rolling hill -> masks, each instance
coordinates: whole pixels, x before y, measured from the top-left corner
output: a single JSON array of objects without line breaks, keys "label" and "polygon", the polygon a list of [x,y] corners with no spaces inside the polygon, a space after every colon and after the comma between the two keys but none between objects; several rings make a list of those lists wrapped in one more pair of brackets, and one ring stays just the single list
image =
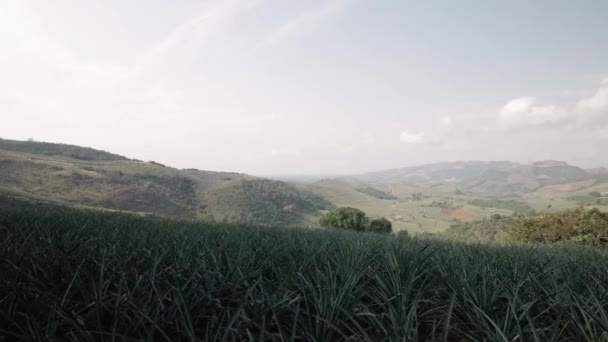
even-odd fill
[{"label": "rolling hill", "polygon": [[36,142],[0,140],[0,194],[39,201],[61,204],[69,206],[94,208],[151,214],[171,218],[264,224],[310,224],[319,211],[332,207],[331,203],[319,196],[290,184],[236,173],[203,171],[194,169],[179,170],[158,163],[135,160],[103,151],[71,145]]},{"label": "rolling hill", "polygon": [[[413,233],[441,233],[457,223],[484,219],[494,214],[507,215],[532,212],[551,212],[581,205],[605,208],[608,204],[608,174],[605,169],[587,170],[558,161],[547,161],[525,164],[504,161],[490,162],[446,162],[315,181],[308,179],[304,182],[271,180],[238,173],[205,171],[194,169],[177,169],[154,162],[146,162],[103,151],[72,145],[4,140],[0,139],[0,195],[78,207],[123,211],[181,219],[278,225],[316,225],[321,212],[334,206],[351,206],[362,210],[371,216],[382,216],[392,220],[395,230],[407,230]],[[600,194],[600,198],[590,196],[591,191]]]},{"label": "rolling hill", "polygon": [[461,191],[473,194],[502,196],[532,192],[545,186],[594,178],[594,174],[583,169],[560,161],[543,161],[530,164],[525,164],[503,161],[484,162],[480,161],[466,161],[462,162],[446,162],[413,167],[394,169],[353,176],[349,178],[374,184],[386,185],[403,183],[421,186],[430,186],[442,184],[454,185]]},{"label": "rolling hill", "polygon": [[579,206],[589,206],[608,210],[608,177],[605,169],[587,170],[558,161],[544,161],[526,164],[503,161],[490,162],[474,161],[440,163],[320,180],[308,184],[309,189],[340,206],[351,206],[362,210],[371,216],[384,216],[392,220],[395,230],[407,230],[412,233],[441,233],[458,224],[487,219],[496,214],[506,216],[539,212],[553,212]]}]

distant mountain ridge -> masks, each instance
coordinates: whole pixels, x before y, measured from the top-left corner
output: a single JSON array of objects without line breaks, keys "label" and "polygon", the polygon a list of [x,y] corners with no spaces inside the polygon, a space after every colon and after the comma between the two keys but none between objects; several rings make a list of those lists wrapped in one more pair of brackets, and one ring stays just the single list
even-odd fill
[{"label": "distant mountain ridge", "polygon": [[180,170],[154,162],[144,162],[103,151],[72,145],[0,139],[0,195],[74,206],[143,213],[173,218],[197,220],[213,220],[231,222],[279,225],[306,224],[317,221],[314,217],[318,211],[331,208],[332,204],[323,198],[293,185],[237,173],[204,171],[193,169]]},{"label": "distant mountain ridge", "polygon": [[600,171],[589,171],[562,161],[547,160],[526,164],[507,161],[465,161],[436,163],[419,166],[393,169],[346,177],[343,179],[381,185],[397,184],[402,183],[423,186],[445,183],[454,184],[462,191],[479,194],[498,195],[519,194],[534,191],[544,186],[569,182],[574,182],[592,178]]}]

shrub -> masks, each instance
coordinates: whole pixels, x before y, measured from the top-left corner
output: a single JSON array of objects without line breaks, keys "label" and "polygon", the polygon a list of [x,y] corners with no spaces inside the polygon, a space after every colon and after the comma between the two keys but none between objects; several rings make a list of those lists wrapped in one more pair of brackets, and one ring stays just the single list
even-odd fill
[{"label": "shrub", "polygon": [[522,242],[548,243],[569,242],[580,244],[600,246],[605,246],[608,242],[608,214],[601,211],[595,208],[590,209],[578,208],[541,216],[515,218],[508,230],[508,234],[512,240]]},{"label": "shrub", "polygon": [[409,237],[409,233],[408,231],[404,229],[405,230],[401,230],[397,232],[397,236],[400,237],[407,238]]},{"label": "shrub", "polygon": [[387,219],[383,217],[381,218],[372,219],[369,223],[366,230],[370,232],[379,233],[383,233],[390,234],[392,231],[392,223]]},{"label": "shrub", "polygon": [[319,222],[321,226],[326,227],[346,229],[361,231],[365,230],[369,220],[364,212],[358,209],[350,207],[343,207],[330,211],[322,216]]}]

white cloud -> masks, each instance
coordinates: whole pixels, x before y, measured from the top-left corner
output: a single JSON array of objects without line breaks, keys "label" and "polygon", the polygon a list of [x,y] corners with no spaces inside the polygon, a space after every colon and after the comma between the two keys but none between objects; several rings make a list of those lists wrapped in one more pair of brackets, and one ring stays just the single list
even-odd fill
[{"label": "white cloud", "polygon": [[504,127],[538,126],[555,124],[565,122],[568,118],[568,112],[563,108],[552,105],[537,105],[537,99],[534,97],[523,97],[508,101],[501,110],[499,116],[499,123]]},{"label": "white cloud", "polygon": [[412,133],[411,133],[407,131],[402,131],[400,135],[399,139],[402,143],[416,145],[421,144],[425,141],[425,136],[424,132]]},{"label": "white cloud", "polygon": [[602,86],[598,89],[594,95],[590,97],[582,99],[576,103],[576,107],[577,111],[582,112],[608,112],[608,78],[602,82]]},{"label": "white cloud", "polygon": [[600,86],[592,96],[579,100],[576,104],[577,124],[582,125],[604,125],[608,119],[608,77],[602,81]]}]

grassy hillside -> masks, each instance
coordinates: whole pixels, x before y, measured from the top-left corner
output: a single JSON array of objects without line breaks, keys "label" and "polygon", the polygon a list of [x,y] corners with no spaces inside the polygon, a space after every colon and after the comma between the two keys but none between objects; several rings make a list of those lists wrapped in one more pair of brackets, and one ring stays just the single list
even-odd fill
[{"label": "grassy hillside", "polygon": [[0,193],[48,202],[53,202],[71,206],[100,208],[150,214],[173,218],[196,220],[211,220],[265,224],[310,224],[319,210],[331,208],[331,204],[319,196],[285,183],[261,179],[243,174],[194,170],[179,170],[156,163],[131,160],[105,152],[82,148],[76,146],[3,140],[0,149]]},{"label": "grassy hillside", "polygon": [[83,211],[40,205],[33,208],[17,202],[0,200],[0,334],[5,340],[78,341],[109,340],[348,341],[603,341],[608,326],[607,311],[608,257],[605,251],[575,248],[551,248],[516,246],[504,247],[458,244],[343,231],[292,229],[216,224],[199,224],[117,214]]},{"label": "grassy hillside", "polygon": [[[577,207],[582,205],[608,211],[608,177],[603,169],[589,171],[557,161],[546,161],[529,164],[506,162],[464,162],[440,163],[408,168],[390,170],[355,176],[326,179],[309,184],[309,188],[337,205],[357,208],[372,216],[383,216],[389,218],[397,231],[406,230],[411,233],[443,233],[456,224],[460,227],[469,225],[476,221],[485,220],[496,214],[509,217],[514,214],[549,213]],[[601,197],[588,196],[592,192],[600,193]]]},{"label": "grassy hillside", "polygon": [[360,191],[362,185],[359,181],[352,183],[342,180],[331,180],[327,179],[315,183],[309,186],[310,190],[326,198],[338,206],[345,206],[358,208],[371,216],[385,217],[392,221],[395,231],[406,230],[411,233],[439,233],[447,230],[452,225],[459,222],[470,222],[488,217],[493,214],[512,215],[515,211],[530,207],[523,202],[483,198],[455,193],[454,188],[443,186],[416,187],[400,184],[395,184],[387,186],[377,185],[373,188],[396,198],[393,199],[380,198],[374,194],[367,194]]},{"label": "grassy hillside", "polygon": [[18,152],[48,156],[60,156],[74,159],[85,160],[112,161],[124,161],[128,160],[126,157],[86,147],[82,147],[73,145],[28,141],[20,141],[0,139],[0,150]]},{"label": "grassy hillside", "polygon": [[310,192],[298,189],[293,186],[283,182],[264,179],[244,179],[239,181],[233,186],[213,191],[209,194],[207,202],[217,212],[222,214],[228,222],[247,222],[255,224],[286,224],[306,221],[305,215],[334,207],[331,203],[323,198]]},{"label": "grassy hillside", "polygon": [[510,217],[495,215],[490,218],[473,222],[453,224],[449,230],[439,236],[462,241],[477,242],[484,242],[495,241],[503,243],[520,242],[565,245],[590,245],[598,247],[606,247],[608,243],[608,213],[594,208],[589,209],[582,207],[578,207],[557,212]]},{"label": "grassy hillside", "polygon": [[491,162],[470,161],[466,162],[449,162],[375,172],[351,177],[355,179],[373,184],[381,184],[386,185],[404,183],[422,186],[428,186],[440,184],[454,184],[463,192],[480,195],[506,195],[521,194],[534,191],[546,185],[562,183],[568,181],[575,181],[592,177],[592,173],[563,162],[553,161],[547,161],[525,164],[503,161]]}]

